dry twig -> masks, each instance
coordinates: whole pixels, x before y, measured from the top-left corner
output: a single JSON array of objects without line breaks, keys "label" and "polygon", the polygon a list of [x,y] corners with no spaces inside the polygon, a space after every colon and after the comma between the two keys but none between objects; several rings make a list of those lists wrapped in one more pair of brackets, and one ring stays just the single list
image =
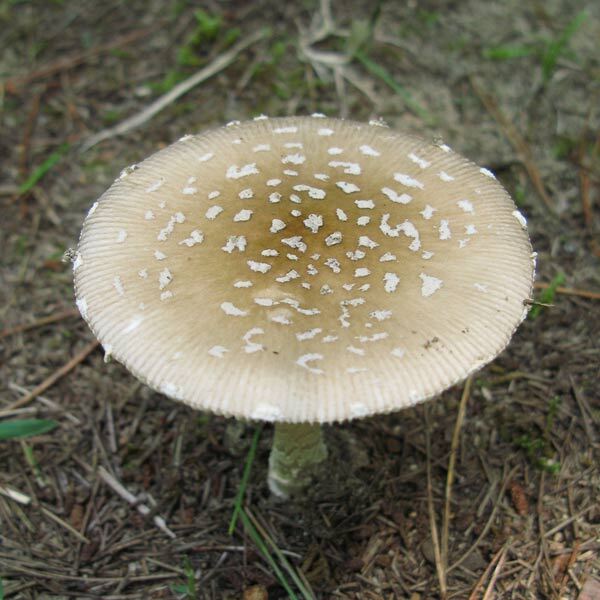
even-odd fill
[{"label": "dry twig", "polygon": [[504,546],[495,553],[492,559],[479,579],[475,585],[470,595],[469,596],[469,600],[478,600],[480,597],[480,592],[482,587],[484,583],[488,578],[492,570],[498,561],[499,561],[501,554],[503,557],[506,550],[506,546]]},{"label": "dry twig", "polygon": [[[593,231],[594,221],[592,201],[590,193],[591,189],[591,183],[590,170],[587,158],[587,143],[588,135],[591,131],[590,126],[591,110],[587,113],[586,125],[578,147],[577,154],[578,170],[581,194],[582,212],[586,229],[590,233]],[[590,163],[594,164],[600,155],[600,134],[598,134],[594,145],[592,149]]]},{"label": "dry twig", "polygon": [[77,366],[93,351],[99,346],[99,341],[95,340],[82,349],[82,350],[30,392],[18,400],[0,410],[0,418],[6,416],[10,411],[27,404],[48,389]]},{"label": "dry twig", "polygon": [[447,586],[446,579],[447,573],[446,566],[443,562],[440,548],[440,544],[433,500],[433,495],[431,471],[431,452],[430,425],[428,417],[428,413],[426,410],[427,425],[425,429],[426,441],[426,463],[427,485],[427,501],[430,525],[431,536],[436,569],[440,588],[440,597],[444,600],[447,596]]},{"label": "dry twig", "polygon": [[[600,292],[597,292],[574,288],[560,287],[560,286],[555,288],[555,292],[561,294],[575,296],[595,300],[600,300]],[[533,285],[537,289],[547,289],[551,285],[547,283],[537,282]]]},{"label": "dry twig", "polygon": [[546,473],[542,470],[540,477],[537,505],[536,507],[537,511],[537,521],[539,533],[539,542],[540,546],[539,561],[541,565],[542,560],[548,574],[547,580],[553,597],[557,592],[555,582],[551,575],[552,571],[546,536],[545,516],[544,503],[545,492],[544,490]]},{"label": "dry twig", "polygon": [[19,164],[18,168],[20,176],[24,179],[27,175],[31,143],[31,137],[35,127],[39,113],[40,107],[40,102],[44,92],[43,90],[33,95],[30,108],[25,125],[23,134],[22,143],[19,149]]},{"label": "dry twig", "polygon": [[55,62],[40,68],[26,75],[15,77],[6,81],[6,88],[9,93],[17,93],[19,89],[37,79],[51,76],[61,71],[72,68],[94,57],[120,47],[131,43],[148,35],[164,25],[162,21],[148,28],[131,32],[105,44],[100,45],[87,51],[79,53],[69,57],[63,58]]},{"label": "dry twig", "polygon": [[448,559],[449,524],[451,519],[451,499],[457,453],[459,442],[459,438],[466,411],[466,407],[470,394],[471,389],[472,377],[468,377],[465,383],[459,406],[456,422],[452,437],[446,484],[442,532],[441,541],[441,559],[445,570],[447,567]]},{"label": "dry twig", "polygon": [[576,561],[578,556],[580,552],[580,546],[579,542],[575,541],[573,548],[569,556],[563,573],[561,578],[560,587],[558,594],[559,597],[563,597],[564,591],[567,585],[569,577],[569,572],[572,567]]},{"label": "dry twig", "polygon": [[498,509],[503,498],[508,484],[513,478],[519,467],[518,466],[513,468],[510,472],[503,477],[503,481],[496,500],[489,517],[484,527],[476,540],[463,555],[448,567],[447,572],[450,572],[462,564],[466,559],[479,545],[486,537],[494,521]]},{"label": "dry twig", "polygon": [[11,488],[4,486],[0,486],[0,494],[17,502],[24,505],[29,505],[31,502],[31,498],[25,494]]},{"label": "dry twig", "polygon": [[[38,506],[42,513],[68,531],[82,543],[89,543],[88,539],[64,520],[42,505]],[[4,486],[0,486],[0,494],[22,505],[27,506],[32,505],[32,498],[16,490]]]},{"label": "dry twig", "polygon": [[[151,513],[151,509],[147,505],[140,503],[136,497],[130,492],[112,475],[101,465],[98,469],[98,474],[103,481],[116,493],[123,499],[135,508],[143,516],[147,516]],[[168,528],[164,519],[157,515],[153,515],[153,521],[156,527],[172,539],[176,537],[175,533]]]},{"label": "dry twig", "polygon": [[500,573],[504,565],[505,560],[508,547],[504,546],[501,551],[498,561],[491,578],[489,583],[483,596],[482,600],[492,600],[493,589]]},{"label": "dry twig", "polygon": [[598,419],[594,418],[594,414],[587,402],[585,397],[580,389],[577,385],[572,375],[569,375],[569,378],[573,395],[576,401],[583,419],[583,425],[590,444],[594,444],[596,441],[596,436],[595,427],[598,423]]},{"label": "dry twig", "polygon": [[18,333],[28,331],[36,328],[41,327],[63,320],[79,315],[79,311],[75,309],[66,309],[66,310],[38,319],[31,323],[25,323],[0,331],[0,340]]},{"label": "dry twig", "polygon": [[517,128],[502,111],[493,97],[485,91],[483,87],[473,75],[470,79],[471,85],[485,107],[500,126],[504,132],[507,138],[517,153],[527,172],[532,183],[538,194],[548,209],[554,214],[556,211],[554,204],[549,195],[545,187],[541,176],[533,157],[533,154],[530,147]]},{"label": "dry twig", "polygon": [[299,49],[301,57],[311,66],[320,80],[325,81],[331,80],[332,76],[340,106],[340,116],[345,119],[348,115],[346,81],[352,85],[369,99],[375,107],[381,105],[381,100],[377,95],[371,81],[360,76],[359,72],[351,65],[353,58],[350,54],[316,49],[315,45],[331,36],[341,36],[346,37],[348,34],[337,27],[332,16],[330,0],[321,0],[318,15],[319,19],[317,25],[305,31],[299,24]]},{"label": "dry twig", "polygon": [[[65,410],[62,406],[40,394],[37,397],[37,401],[44,406],[46,411],[61,412],[67,420],[76,425],[81,427],[81,420],[71,413]],[[9,382],[8,388],[21,394],[26,394],[30,393],[28,389],[13,382]],[[17,409],[8,412],[18,414],[19,412],[36,413],[38,409],[33,407],[32,407],[30,408]],[[5,416],[9,416],[8,414],[4,415]]]},{"label": "dry twig", "polygon": [[117,125],[94,134],[82,143],[80,150],[83,153],[100,142],[113,137],[127,133],[139,127],[176,100],[196,86],[223,70],[235,61],[243,50],[263,39],[267,36],[267,30],[261,29],[243,39],[227,51],[215,58],[212,62],[190,77],[174,87],[168,92],[161,96],[140,112],[126,119]]},{"label": "dry twig", "polygon": [[68,523],[46,508],[42,506],[40,508],[43,514],[45,515],[68,531],[74,536],[82,543],[89,543],[89,540],[73,527]]}]

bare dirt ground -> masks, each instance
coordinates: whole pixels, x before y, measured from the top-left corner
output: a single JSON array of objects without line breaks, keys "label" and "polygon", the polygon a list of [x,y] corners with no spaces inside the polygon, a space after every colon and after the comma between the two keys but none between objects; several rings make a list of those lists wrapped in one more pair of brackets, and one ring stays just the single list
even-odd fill
[{"label": "bare dirt ground", "polygon": [[[0,293],[0,418],[35,417],[56,419],[58,428],[33,438],[0,442],[0,597],[11,598],[411,598],[600,598],[600,395],[599,391],[600,273],[599,3],[574,0],[475,2],[333,2],[331,23],[316,2],[54,1],[0,1],[0,241],[2,269]],[[461,428],[457,418],[463,385],[416,409],[327,428],[331,457],[327,476],[297,502],[279,503],[270,498],[264,478],[272,429],[263,428],[245,499],[247,518],[254,517],[258,539],[242,521],[231,536],[227,530],[255,425],[238,428],[224,418],[197,413],[142,386],[119,365],[105,362],[85,324],[73,312],[71,271],[61,257],[76,241],[85,211],[122,169],[189,132],[256,115],[309,114],[316,111],[363,120],[382,116],[392,127],[444,142],[497,174],[528,218],[539,262],[537,295],[547,283],[560,286],[534,318],[528,317],[505,352],[473,379]],[[156,99],[232,50],[234,59],[151,116],[145,111]],[[92,136],[137,115],[149,118],[119,135],[111,135],[83,152]],[[452,434],[456,427],[459,444],[450,499],[446,488]],[[151,511],[145,517],[114,488],[116,480]],[[269,548],[272,562],[265,558],[260,540]]]}]

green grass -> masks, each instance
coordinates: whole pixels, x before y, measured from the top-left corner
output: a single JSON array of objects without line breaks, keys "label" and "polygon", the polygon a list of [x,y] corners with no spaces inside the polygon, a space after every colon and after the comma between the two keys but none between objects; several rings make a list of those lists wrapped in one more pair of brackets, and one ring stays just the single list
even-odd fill
[{"label": "green grass", "polygon": [[53,430],[58,425],[57,421],[41,419],[14,419],[0,422],[0,441],[4,441],[12,439],[20,439],[42,434]]},{"label": "green grass", "polygon": [[509,60],[531,56],[536,51],[532,46],[522,45],[499,45],[485,48],[482,53],[483,57],[489,60],[495,60],[500,61]]},{"label": "green grass", "polygon": [[127,60],[135,60],[136,56],[134,52],[121,48],[114,48],[109,51],[110,55],[120,59]]},{"label": "green grass", "polygon": [[[366,19],[357,19],[352,22],[350,33],[345,42],[344,53],[361,64],[371,75],[381,80],[401,98],[408,109],[422,119],[426,124],[431,125],[435,124],[436,120],[412,95],[405,87],[398,83],[391,73],[377,61],[369,56],[373,40],[373,31],[381,12],[381,1],[377,1],[372,8],[370,18]],[[418,16],[428,27],[435,25],[439,15],[428,11],[419,11]]]},{"label": "green grass", "polygon": [[46,483],[38,462],[34,454],[32,447],[23,439],[20,439],[21,446],[25,459],[31,470],[37,482],[41,487],[45,487]]},{"label": "green grass", "polygon": [[255,455],[262,428],[258,427],[255,431],[253,437],[247,456],[245,465],[242,477],[234,503],[234,508],[228,531],[229,535],[232,535],[235,530],[236,524],[242,509],[242,504],[244,499],[248,481]]},{"label": "green grass", "polygon": [[429,28],[433,28],[439,22],[441,18],[441,14],[436,11],[432,11],[421,9],[417,9],[417,17],[425,26]]},{"label": "green grass", "polygon": [[186,579],[185,583],[169,585],[172,592],[178,595],[182,595],[189,600],[196,600],[197,597],[196,592],[197,585],[196,587],[195,573],[188,556],[185,556],[183,568]]},{"label": "green grass", "polygon": [[189,68],[200,68],[206,61],[207,51],[214,42],[220,38],[220,45],[226,48],[233,44],[241,36],[241,30],[234,27],[223,31],[222,16],[211,14],[202,9],[194,10],[195,25],[192,33],[187,36],[182,44],[177,48],[175,60],[176,66],[165,73],[162,81],[149,83],[149,88],[158,93],[166,93],[189,76]]},{"label": "green grass", "polygon": [[29,238],[25,235],[20,234],[16,238],[14,244],[14,253],[16,257],[23,258],[27,252],[28,246]]},{"label": "green grass", "polygon": [[196,26],[190,42],[198,44],[204,39],[213,40],[217,37],[221,29],[222,23],[221,15],[214,16],[201,9],[199,9],[194,12],[194,17],[196,21]]},{"label": "green grass", "polygon": [[24,194],[30,191],[66,154],[70,147],[69,143],[64,143],[59,146],[59,148],[53,152],[36,168],[33,171],[26,180],[19,188],[18,193],[20,194]]},{"label": "green grass", "polygon": [[513,194],[513,198],[517,207],[524,207],[526,200],[526,191],[523,185],[517,184],[514,189]]},{"label": "green grass", "polygon": [[567,160],[575,153],[578,147],[579,141],[564,135],[558,135],[552,147],[552,153],[555,158],[559,160]]},{"label": "green grass", "polygon": [[270,58],[269,62],[273,65],[277,64],[283,57],[287,51],[290,43],[286,40],[278,39],[273,42],[270,47],[269,54]]},{"label": "green grass", "polygon": [[539,435],[535,435],[535,432],[528,432],[519,436],[515,439],[516,445],[525,452],[529,461],[537,468],[552,474],[557,474],[560,470],[561,464],[554,459],[555,452],[551,442],[551,432],[554,427],[561,403],[561,398],[557,396],[550,399],[543,429]]},{"label": "green grass", "polygon": [[160,94],[165,93],[171,90],[176,85],[182,81],[186,78],[186,74],[175,69],[167,71],[162,80],[158,82],[149,82],[148,85],[153,91]]},{"label": "green grass", "polygon": [[[280,584],[286,592],[291,600],[315,600],[315,595],[307,586],[305,582],[301,579],[296,570],[287,559],[275,543],[259,524],[249,511],[242,508],[240,512],[240,519],[245,530],[267,562],[275,575]],[[301,595],[299,597],[292,587],[292,581]]]},{"label": "green grass", "polygon": [[373,75],[379,78],[391,88],[397,95],[401,97],[409,110],[421,118],[427,124],[431,125],[435,124],[436,120],[431,114],[414,99],[412,95],[405,87],[398,83],[388,71],[382,66],[371,59],[361,51],[357,51],[355,55],[356,59]]},{"label": "green grass", "polygon": [[576,15],[558,37],[558,38],[547,43],[541,57],[541,65],[544,82],[548,82],[556,68],[557,60],[567,52],[570,41],[583,25],[588,16],[585,11],[581,11]]},{"label": "green grass", "polygon": [[565,275],[562,273],[558,273],[553,279],[547,288],[541,291],[536,301],[529,312],[529,319],[535,320],[539,315],[545,306],[553,303],[556,293],[556,289],[565,283]]},{"label": "green grass", "polygon": [[516,443],[518,447],[525,451],[528,459],[536,468],[555,475],[560,469],[560,463],[550,457],[546,456],[547,442],[541,438],[533,437],[529,434],[523,434],[516,439]]},{"label": "green grass", "polygon": [[[234,503],[234,508],[228,531],[230,535],[234,533],[238,520],[242,523],[244,530],[267,562],[276,578],[291,600],[314,600],[314,594],[307,584],[300,576],[296,570],[266,531],[252,514],[249,508],[244,508],[243,503],[250,474],[262,430],[262,426],[255,429],[247,455],[243,474]],[[184,586],[178,586],[177,593],[185,593]],[[294,590],[295,586],[300,596]]]},{"label": "green grass", "polygon": [[548,83],[555,71],[560,58],[568,55],[570,42],[583,25],[588,17],[586,11],[581,11],[573,18],[555,39],[536,40],[529,42],[491,46],[483,49],[482,53],[483,57],[489,60],[502,61],[519,59],[529,57],[536,57],[539,63],[544,84]]},{"label": "green grass", "polygon": [[122,117],[122,112],[117,109],[109,109],[103,113],[102,118],[104,125],[111,125],[119,121]]},{"label": "green grass", "polygon": [[273,77],[269,78],[269,83],[272,85],[277,84],[277,81],[273,82],[277,77],[288,76],[285,70],[278,70],[279,63],[289,50],[290,46],[289,40],[277,39],[270,45],[265,61],[258,61],[252,65],[250,76],[248,80],[250,82],[255,78],[264,75],[273,74]]}]

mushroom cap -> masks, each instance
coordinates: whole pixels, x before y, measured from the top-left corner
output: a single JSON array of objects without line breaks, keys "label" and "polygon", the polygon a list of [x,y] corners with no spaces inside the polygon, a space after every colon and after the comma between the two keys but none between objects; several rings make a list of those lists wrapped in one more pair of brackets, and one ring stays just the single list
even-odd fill
[{"label": "mushroom cap", "polygon": [[433,397],[487,363],[503,350],[527,312],[524,301],[530,296],[535,265],[524,219],[495,177],[449,149],[380,126],[314,116],[270,119],[260,118],[184,138],[124,172],[92,208],[85,221],[73,266],[77,305],[104,349],[150,387],[196,408],[244,418],[291,422],[333,422],[401,409]]}]

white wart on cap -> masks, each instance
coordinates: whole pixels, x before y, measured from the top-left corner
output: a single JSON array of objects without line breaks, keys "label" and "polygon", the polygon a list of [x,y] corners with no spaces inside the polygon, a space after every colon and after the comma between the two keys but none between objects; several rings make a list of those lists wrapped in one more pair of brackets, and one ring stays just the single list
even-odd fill
[{"label": "white wart on cap", "polygon": [[377,126],[325,118],[258,119],[184,138],[125,172],[95,204],[85,221],[74,265],[77,306],[103,346],[141,380],[167,395],[201,409],[239,417],[292,422],[332,422],[400,409],[434,396],[494,358],[502,350],[525,315],[524,300],[530,296],[533,274],[531,247],[522,215],[490,172],[439,146]]}]

